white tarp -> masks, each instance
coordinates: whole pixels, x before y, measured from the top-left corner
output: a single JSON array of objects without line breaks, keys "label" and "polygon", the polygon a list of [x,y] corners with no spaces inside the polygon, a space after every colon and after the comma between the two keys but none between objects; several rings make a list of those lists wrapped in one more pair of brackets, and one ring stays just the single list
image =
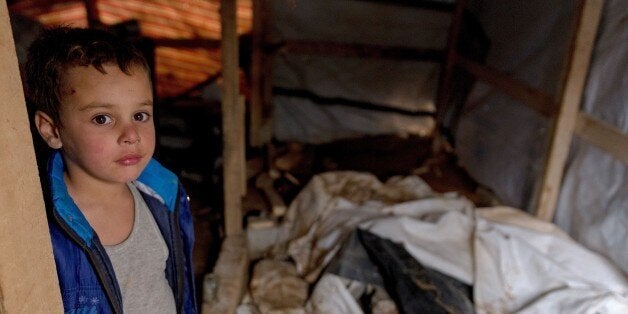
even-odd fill
[{"label": "white tarp", "polygon": [[441,195],[435,193],[417,176],[395,177],[383,184],[370,174],[351,172],[332,172],[315,176],[292,203],[288,211],[287,222],[292,240],[288,246],[288,252],[296,263],[297,271],[311,281],[317,277],[321,269],[338,249],[341,242],[351,230],[358,227],[366,229],[380,236],[403,244],[407,251],[425,266],[435,269],[473,286],[475,308],[480,313],[628,313],[628,282],[621,272],[605,258],[584,248],[552,224],[540,221],[517,209],[505,207],[475,209],[468,200],[453,194]]},{"label": "white tarp", "polygon": [[[476,108],[462,116],[456,135],[456,148],[460,161],[476,180],[492,189],[509,206],[532,210],[533,193],[545,156],[549,124],[547,119],[528,107],[482,84],[477,84],[469,99],[468,108]],[[558,93],[564,57],[569,45],[574,14],[578,1],[557,1],[531,0],[522,5],[511,1],[477,0],[470,4],[491,41],[487,64],[550,94]],[[628,190],[628,168],[624,164],[589,144],[575,138],[566,170],[556,213],[556,223],[578,241],[611,259],[628,274]],[[450,20],[442,17],[440,25],[420,10],[361,1],[285,1],[273,0],[276,23],[271,30],[274,38],[305,39],[400,46],[444,48],[446,28]],[[399,63],[400,67],[374,62],[372,67],[363,66],[366,61],[349,60],[343,68],[342,61],[331,58],[279,55],[277,59],[275,76],[277,85],[291,88],[306,87],[323,96],[387,103],[403,108],[426,108],[432,105],[428,86],[436,86],[429,79],[433,72],[421,63]],[[417,118],[388,113],[364,112],[356,108],[319,106],[307,100],[278,96],[275,105],[275,130],[278,139],[318,143],[359,134],[408,133],[419,134],[434,127],[429,118]],[[585,89],[582,107],[584,111],[628,133],[628,12],[625,0],[606,0]],[[416,81],[416,89],[407,88]]]}]

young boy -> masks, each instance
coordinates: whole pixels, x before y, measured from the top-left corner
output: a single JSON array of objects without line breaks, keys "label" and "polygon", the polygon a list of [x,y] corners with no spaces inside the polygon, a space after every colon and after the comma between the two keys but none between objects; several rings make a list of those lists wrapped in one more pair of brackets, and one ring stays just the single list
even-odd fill
[{"label": "young boy", "polygon": [[65,312],[75,313],[196,313],[192,269],[193,226],[187,197],[176,176],[152,159],[155,143],[152,90],[147,62],[138,51],[105,31],[59,27],[46,30],[30,47],[26,71],[27,96],[37,109],[33,120],[42,139],[54,150],[49,162],[47,181],[49,212],[49,224],[54,254]]}]

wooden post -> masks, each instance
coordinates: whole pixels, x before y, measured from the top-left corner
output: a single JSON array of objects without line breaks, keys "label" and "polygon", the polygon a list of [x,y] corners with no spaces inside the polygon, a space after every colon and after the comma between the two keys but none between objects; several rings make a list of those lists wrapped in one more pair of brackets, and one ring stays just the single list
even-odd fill
[{"label": "wooden post", "polygon": [[262,45],[263,41],[262,37],[263,25],[262,21],[263,9],[263,0],[253,0],[253,13],[252,36],[252,42],[251,79],[251,88],[250,121],[249,135],[250,145],[257,148],[263,144],[260,135],[260,131],[262,124],[264,103],[263,102],[263,49]]},{"label": "wooden post", "polygon": [[566,76],[560,98],[559,112],[552,129],[551,140],[541,184],[540,193],[536,215],[542,220],[551,221],[553,218],[563,176],[564,168],[579,112],[581,98],[588,70],[591,54],[595,41],[598,26],[603,6],[603,0],[583,0],[575,34],[572,45],[571,57],[568,61]]},{"label": "wooden post", "polygon": [[0,94],[3,100],[0,109],[0,188],[0,313],[59,313],[63,311],[51,244],[45,212],[45,208],[38,173],[18,66],[18,62],[10,26],[8,10],[6,2],[1,2],[0,7],[0,75]]},{"label": "wooden post", "polygon": [[99,12],[97,6],[96,0],[84,0],[87,16],[88,23],[89,27],[98,27],[102,25],[102,23],[100,20],[99,16]]},{"label": "wooden post", "polygon": [[456,0],[456,5],[449,28],[447,38],[447,49],[444,63],[441,68],[440,79],[437,98],[437,121],[442,122],[449,100],[449,96],[451,85],[451,81],[456,61],[458,38],[460,34],[460,29],[464,15],[464,11],[466,7],[468,0]]},{"label": "wooden post", "polygon": [[222,110],[223,128],[223,186],[225,227],[227,235],[236,235],[242,233],[242,197],[244,193],[245,182],[243,182],[245,175],[245,159],[243,142],[245,129],[245,121],[243,104],[239,99],[238,39],[236,25],[236,0],[222,0],[221,5],[221,31],[222,35],[221,54],[223,69]]}]

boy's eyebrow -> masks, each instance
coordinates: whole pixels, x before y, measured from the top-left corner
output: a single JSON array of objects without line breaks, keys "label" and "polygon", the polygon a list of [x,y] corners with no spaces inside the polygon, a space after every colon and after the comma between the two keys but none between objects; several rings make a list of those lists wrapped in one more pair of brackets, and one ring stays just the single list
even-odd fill
[{"label": "boy's eyebrow", "polygon": [[[109,103],[103,103],[93,102],[79,108],[78,111],[84,111],[96,108],[104,108],[106,109],[115,107],[116,105]],[[151,100],[146,100],[146,101],[138,103],[139,107],[148,106],[153,106],[153,101]]]}]

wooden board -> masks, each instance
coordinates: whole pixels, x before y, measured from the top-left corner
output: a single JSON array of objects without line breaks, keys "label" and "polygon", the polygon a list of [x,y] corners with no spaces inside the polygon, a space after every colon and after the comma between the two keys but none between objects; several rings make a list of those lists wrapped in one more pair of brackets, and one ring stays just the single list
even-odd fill
[{"label": "wooden board", "polygon": [[536,216],[542,220],[551,221],[553,218],[563,176],[565,162],[568,154],[579,111],[582,94],[592,52],[603,5],[603,0],[583,0],[580,14],[572,47],[571,57],[568,61],[567,73],[560,99],[559,112],[552,129],[551,141],[541,185]]},{"label": "wooden board", "polygon": [[259,147],[263,145],[262,139],[260,137],[260,130],[262,126],[263,112],[263,84],[264,80],[263,65],[264,58],[262,45],[263,17],[264,11],[262,0],[253,0],[253,14],[252,37],[252,54],[250,79],[251,83],[250,120],[249,137],[250,145],[254,147]]},{"label": "wooden board", "polygon": [[522,82],[506,74],[501,73],[497,70],[492,68],[467,59],[456,54],[455,59],[456,64],[462,67],[477,79],[484,82],[506,94],[522,102],[541,114],[548,117],[553,117],[556,113],[553,97],[537,89],[533,88]]},{"label": "wooden board", "polygon": [[223,121],[223,181],[225,230],[227,235],[236,235],[242,233],[242,197],[245,193],[245,152],[245,145],[244,140],[245,130],[244,104],[239,95],[238,39],[236,29],[236,0],[226,0],[221,2],[222,43],[221,48],[221,55],[223,67],[222,111]]},{"label": "wooden board", "polygon": [[2,182],[0,190],[0,313],[62,313],[61,299],[45,212],[45,208],[38,173],[18,66],[17,58],[11,30],[6,2],[1,2],[0,7],[0,91],[3,100],[0,106],[0,182]]},{"label": "wooden board", "polygon": [[628,164],[628,135],[624,134],[621,130],[595,118],[587,114],[580,112],[576,122],[575,133],[584,140],[602,149],[624,163]]}]

